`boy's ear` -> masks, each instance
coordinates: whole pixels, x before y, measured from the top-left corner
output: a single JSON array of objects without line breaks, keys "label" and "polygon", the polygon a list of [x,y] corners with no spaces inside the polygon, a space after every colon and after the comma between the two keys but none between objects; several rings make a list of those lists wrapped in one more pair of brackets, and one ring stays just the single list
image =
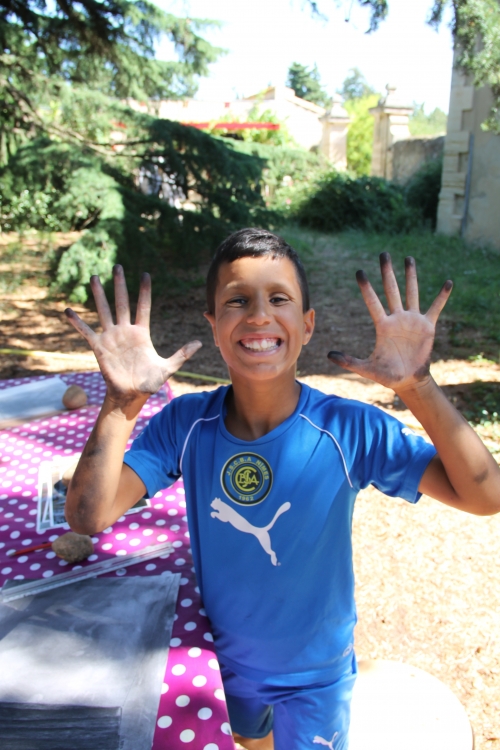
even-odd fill
[{"label": "boy's ear", "polygon": [[216,329],[215,319],[214,315],[206,311],[203,314],[211,326],[215,345],[217,347],[219,347]]},{"label": "boy's ear", "polygon": [[311,308],[304,313],[304,326],[303,345],[307,345],[311,338],[314,330],[315,322],[315,309]]}]

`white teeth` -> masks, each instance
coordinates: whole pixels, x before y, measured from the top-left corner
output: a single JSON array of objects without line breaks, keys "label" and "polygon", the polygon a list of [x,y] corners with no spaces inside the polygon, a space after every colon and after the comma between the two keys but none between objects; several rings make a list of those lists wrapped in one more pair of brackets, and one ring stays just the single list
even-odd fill
[{"label": "white teeth", "polygon": [[265,339],[252,339],[241,341],[242,345],[246,348],[255,351],[267,351],[274,348],[277,348],[279,343],[279,339],[275,338],[269,338]]}]

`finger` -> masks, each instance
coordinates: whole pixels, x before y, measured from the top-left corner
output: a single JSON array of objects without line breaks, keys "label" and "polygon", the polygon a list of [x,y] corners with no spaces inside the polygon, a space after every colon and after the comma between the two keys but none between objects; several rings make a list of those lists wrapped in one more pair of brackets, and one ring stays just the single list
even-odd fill
[{"label": "finger", "polygon": [[389,253],[385,252],[380,254],[380,263],[383,286],[390,313],[401,312],[403,307],[398,285],[394,272],[390,255]]},{"label": "finger", "polygon": [[415,259],[410,256],[405,259],[406,292],[406,305],[408,310],[419,312],[419,293]]},{"label": "finger", "polygon": [[113,268],[115,299],[116,321],[118,325],[122,324],[125,325],[130,324],[130,312],[129,297],[124,274],[123,267],[117,264]]},{"label": "finger", "polygon": [[90,279],[90,285],[96,305],[99,318],[103,331],[107,330],[109,327],[113,326],[113,320],[110,308],[102,285],[98,276],[93,274]]},{"label": "finger", "polygon": [[151,305],[151,278],[148,273],[144,273],[141,278],[139,294],[137,306],[135,324],[149,329]]},{"label": "finger", "polygon": [[366,274],[363,270],[358,270],[356,273],[356,279],[365,303],[372,319],[375,325],[382,319],[386,317],[386,314],[383,306],[378,296],[371,285]]},{"label": "finger", "polygon": [[453,283],[451,280],[447,280],[444,284],[440,291],[427,312],[425,316],[429,321],[436,325],[438,319],[451,293],[453,287]]},{"label": "finger", "polygon": [[87,341],[93,349],[93,343],[96,339],[96,335],[94,331],[70,308],[65,308],[65,314],[67,318],[70,323]]},{"label": "finger", "polygon": [[182,367],[184,363],[194,355],[196,351],[200,349],[202,345],[200,341],[194,340],[185,345],[167,360],[164,360],[165,364],[165,379],[166,379]]},{"label": "finger", "polygon": [[369,361],[359,359],[335,350],[329,352],[327,356],[330,361],[346,370],[360,375],[364,377],[368,377],[366,374],[369,368]]}]

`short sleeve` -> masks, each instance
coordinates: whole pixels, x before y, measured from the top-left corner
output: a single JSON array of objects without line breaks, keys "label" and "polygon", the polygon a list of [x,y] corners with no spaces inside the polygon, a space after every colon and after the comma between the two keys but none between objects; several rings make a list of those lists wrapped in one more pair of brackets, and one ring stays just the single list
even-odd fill
[{"label": "short sleeve", "polygon": [[387,495],[402,498],[412,503],[417,502],[421,496],[418,489],[421,479],[430,461],[436,454],[435,447],[398,420],[375,407],[366,407],[362,413],[362,426],[356,459],[356,473],[361,489],[371,484]]},{"label": "short sleeve", "polygon": [[134,441],[130,450],[125,453],[124,461],[141,479],[146,487],[148,497],[153,497],[159,490],[170,486],[180,477],[181,473],[179,466],[180,460],[176,422],[176,410],[171,402],[159,413],[152,417],[149,423],[142,432]]}]

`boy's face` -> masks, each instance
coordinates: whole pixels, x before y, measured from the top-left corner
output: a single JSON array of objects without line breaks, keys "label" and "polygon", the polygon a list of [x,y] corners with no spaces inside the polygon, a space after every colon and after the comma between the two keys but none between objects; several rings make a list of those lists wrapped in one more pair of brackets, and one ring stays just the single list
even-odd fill
[{"label": "boy's face", "polygon": [[231,374],[259,380],[272,379],[289,372],[295,373],[295,366],[302,347],[310,341],[314,327],[314,309],[303,312],[301,291],[294,265],[288,258],[274,258],[264,256],[241,258],[231,263],[225,263],[220,267],[215,297],[215,314],[204,313],[212,327],[215,343],[219,348]]}]

